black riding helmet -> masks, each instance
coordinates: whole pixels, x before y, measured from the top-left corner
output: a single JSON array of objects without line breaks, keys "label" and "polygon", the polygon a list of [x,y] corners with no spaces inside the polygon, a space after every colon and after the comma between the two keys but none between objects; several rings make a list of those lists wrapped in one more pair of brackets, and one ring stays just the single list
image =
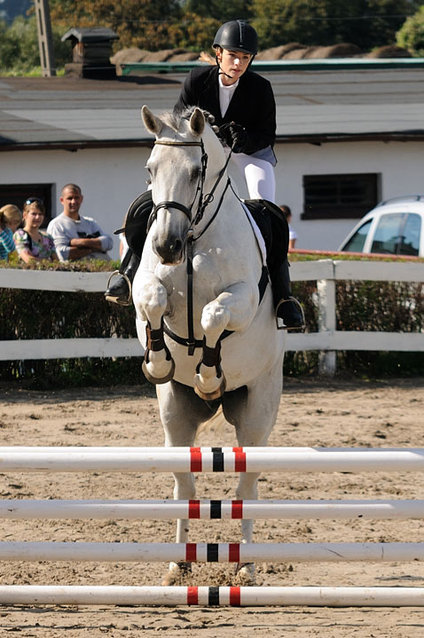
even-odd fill
[{"label": "black riding helmet", "polygon": [[230,50],[241,51],[255,56],[258,50],[258,38],[255,29],[246,22],[239,20],[234,20],[225,23],[218,29],[213,42],[213,48],[219,47]]}]

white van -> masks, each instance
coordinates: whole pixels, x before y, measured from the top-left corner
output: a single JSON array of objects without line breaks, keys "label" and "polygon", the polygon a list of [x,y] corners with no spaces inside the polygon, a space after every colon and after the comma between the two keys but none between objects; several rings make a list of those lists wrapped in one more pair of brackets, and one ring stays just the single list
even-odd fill
[{"label": "white van", "polygon": [[360,220],[340,246],[339,251],[348,252],[417,256],[424,257],[424,195],[414,195],[394,198],[380,203]]}]

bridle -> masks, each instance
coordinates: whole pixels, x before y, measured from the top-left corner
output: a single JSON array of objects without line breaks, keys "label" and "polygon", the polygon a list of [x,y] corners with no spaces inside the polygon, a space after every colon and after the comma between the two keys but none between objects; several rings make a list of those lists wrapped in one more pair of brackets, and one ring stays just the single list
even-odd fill
[{"label": "bridle", "polygon": [[[156,218],[158,210],[162,208],[173,208],[179,210],[185,214],[190,223],[186,233],[185,243],[186,247],[187,279],[187,339],[177,336],[164,322],[163,329],[168,336],[178,343],[187,347],[189,356],[194,354],[195,349],[203,346],[203,341],[196,340],[194,336],[193,305],[193,243],[203,235],[213,222],[218,214],[228,188],[231,182],[228,178],[215,211],[202,230],[195,237],[195,228],[202,220],[206,207],[213,202],[215,192],[225,173],[231,156],[230,152],[223,167],[219,172],[216,180],[210,192],[204,196],[204,188],[208,159],[203,140],[197,141],[155,140],[154,145],[172,146],[176,147],[197,146],[201,148],[201,170],[195,194],[192,203],[188,206],[172,200],[166,200],[154,205],[148,224],[148,230]],[[193,208],[197,198],[198,200],[197,210],[193,216]],[[229,335],[231,331],[226,331],[221,335],[221,339]]]},{"label": "bridle", "polygon": [[[179,210],[184,213],[190,222],[190,225],[187,231],[187,241],[192,237],[191,241],[198,239],[207,229],[213,221],[218,213],[220,208],[226,191],[230,183],[230,179],[228,179],[217,208],[206,226],[198,236],[194,238],[194,227],[198,225],[202,219],[206,208],[214,199],[214,193],[226,171],[231,157],[231,150],[222,169],[219,171],[218,176],[209,194],[205,195],[203,193],[208,161],[208,156],[205,150],[203,139],[198,141],[157,140],[155,140],[154,145],[160,145],[178,147],[193,146],[197,146],[201,148],[201,170],[195,194],[192,203],[188,206],[172,200],[166,200],[154,205],[148,224],[148,230],[156,218],[158,210],[162,208],[173,208]],[[192,210],[197,197],[198,197],[198,205],[196,214],[193,216]]]}]

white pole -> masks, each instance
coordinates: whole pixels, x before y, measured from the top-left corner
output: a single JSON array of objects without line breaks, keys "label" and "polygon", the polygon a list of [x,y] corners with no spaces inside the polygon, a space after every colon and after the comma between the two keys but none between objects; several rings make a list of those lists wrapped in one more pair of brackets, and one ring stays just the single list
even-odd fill
[{"label": "white pole", "polygon": [[25,542],[1,541],[0,546],[0,560],[9,561],[69,561],[138,562],[142,561],[151,562],[187,561],[198,562],[255,562],[259,561],[282,562],[290,561],[303,562],[317,561],[322,562],[369,561],[375,562],[388,561],[424,561],[424,543],[244,543],[122,543],[110,542],[106,543],[86,542]]},{"label": "white pole", "polygon": [[150,587],[92,586],[27,586],[8,585],[0,587],[0,604],[5,605],[123,605],[156,606],[198,605],[203,606],[264,606],[268,605],[281,606],[292,606],[367,607],[389,606],[387,607],[424,606],[424,588],[398,587],[213,587],[190,587],[180,586],[164,587],[154,586]]},{"label": "white pole", "polygon": [[424,450],[412,448],[403,450],[393,449],[320,449],[306,448],[302,451],[275,451],[257,452],[253,448],[239,452],[197,452],[180,453],[168,448],[166,453],[140,453],[132,451],[125,454],[117,454],[112,448],[106,452],[90,452],[89,448],[85,448],[68,455],[58,452],[16,452],[12,448],[0,455],[0,472],[17,471],[21,472],[34,471],[65,472],[91,471],[160,472],[188,472],[192,471],[205,472],[221,471],[273,472],[293,471],[306,472],[321,472],[398,471],[424,471]]},{"label": "white pole", "polygon": [[174,500],[141,501],[133,500],[12,500],[0,500],[0,519],[18,519],[22,520],[45,519],[128,519],[152,520],[197,519],[207,520],[216,519],[226,520],[237,519],[292,519],[303,520],[312,518],[321,519],[345,519],[356,518],[380,520],[385,519],[397,519],[424,518],[424,500],[339,501],[335,500],[251,501],[213,500],[196,501]]}]

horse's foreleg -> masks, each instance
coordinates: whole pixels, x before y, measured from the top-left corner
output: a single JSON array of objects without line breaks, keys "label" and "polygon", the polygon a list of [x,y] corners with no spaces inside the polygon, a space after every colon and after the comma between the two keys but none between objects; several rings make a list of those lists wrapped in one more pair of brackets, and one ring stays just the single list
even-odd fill
[{"label": "horse's foreleg", "polygon": [[163,316],[159,328],[153,328],[149,320],[147,321],[146,330],[146,342],[144,360],[142,366],[144,374],[149,381],[154,384],[164,384],[173,378],[175,369],[175,364],[164,340],[163,323]]},{"label": "horse's foreleg", "polygon": [[204,308],[202,316],[202,326],[205,334],[203,342],[202,353],[202,358],[197,367],[194,382],[194,387],[196,394],[205,400],[210,401],[221,397],[225,390],[225,378],[221,368],[221,344],[220,337],[227,323],[228,315],[224,308],[211,308],[212,304],[210,304]]},{"label": "horse's foreleg", "polygon": [[[240,476],[239,484],[236,493],[236,499],[241,500],[255,500],[258,498],[257,483],[260,473],[245,473]],[[255,584],[255,568],[253,563],[238,563],[236,570],[237,574],[242,584]],[[253,519],[242,520],[241,526],[242,538],[242,543],[251,543],[253,539]]]},{"label": "horse's foreleg", "polygon": [[[139,317],[146,322],[146,339],[144,360],[142,366],[143,371],[147,379],[153,384],[162,384],[172,379],[175,368],[175,364],[164,340],[163,329],[163,316],[167,309],[168,297],[166,289],[160,281],[152,273],[141,273],[137,272],[134,296],[134,303]],[[141,280],[141,284],[137,283]]]},{"label": "horse's foreleg", "polygon": [[201,319],[201,323],[204,335],[202,358],[196,370],[194,381],[195,392],[204,400],[213,400],[222,396],[226,385],[224,373],[221,368],[221,358],[220,354],[221,346],[220,337],[225,330],[236,331],[246,329],[255,314],[258,301],[258,294],[257,289],[251,287],[244,283],[236,283],[203,308]]},{"label": "horse's foreleg", "polygon": [[[174,499],[186,500],[196,498],[194,476],[190,473],[174,473],[175,484],[174,489]],[[162,581],[162,585],[167,586],[173,585],[178,582],[180,578],[191,571],[191,563],[184,561],[179,562],[170,562],[167,574]],[[187,543],[189,531],[189,519],[178,519],[176,531],[176,543]]]}]

